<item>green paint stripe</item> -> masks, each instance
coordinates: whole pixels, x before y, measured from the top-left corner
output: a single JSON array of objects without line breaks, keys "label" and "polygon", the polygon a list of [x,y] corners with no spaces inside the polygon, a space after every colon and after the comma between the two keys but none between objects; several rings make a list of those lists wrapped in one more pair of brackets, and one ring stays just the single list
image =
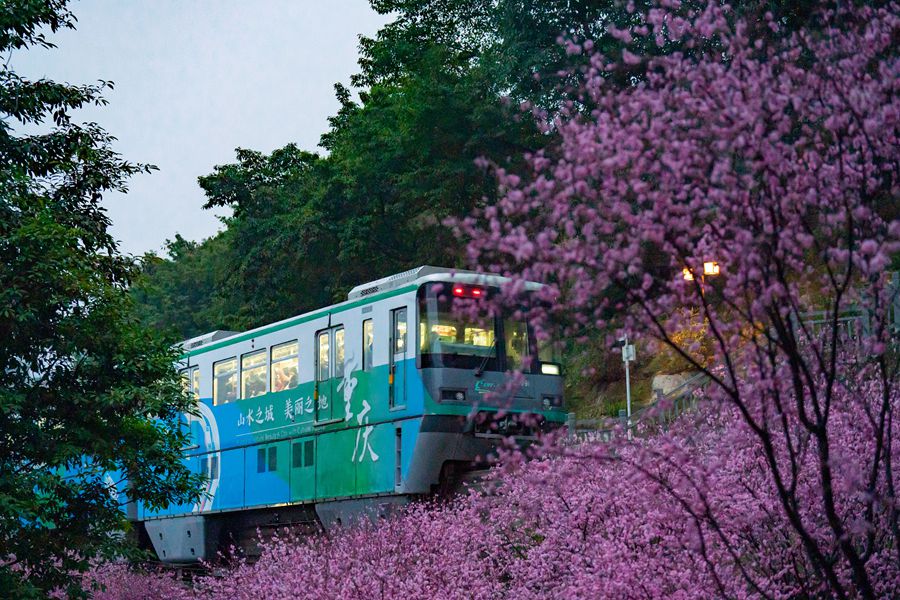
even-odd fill
[{"label": "green paint stripe", "polygon": [[346,310],[416,290],[419,286],[414,284],[356,300],[351,302],[349,301],[321,309],[315,312],[304,314],[274,325],[266,326],[224,339],[218,342],[192,350],[181,356],[181,360],[194,356],[281,330],[319,318],[333,312]]}]

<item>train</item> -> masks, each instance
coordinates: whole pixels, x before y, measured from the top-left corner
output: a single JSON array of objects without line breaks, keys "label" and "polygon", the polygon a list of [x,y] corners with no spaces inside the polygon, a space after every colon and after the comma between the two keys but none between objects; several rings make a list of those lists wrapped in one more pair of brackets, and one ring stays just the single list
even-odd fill
[{"label": "train", "polygon": [[[190,471],[206,476],[200,500],[156,510],[137,502],[129,506],[130,517],[143,539],[164,563],[185,564],[209,560],[248,532],[277,527],[338,527],[358,519],[383,517],[412,500],[434,494],[469,470],[481,468],[503,438],[511,436],[524,443],[566,422],[561,367],[552,344],[540,344],[528,322],[511,317],[464,319],[452,310],[455,297],[477,301],[496,292],[506,280],[497,276],[430,266],[423,266],[354,287],[344,302],[244,332],[215,331],[183,342],[179,368],[188,391],[196,398],[197,411],[183,416],[191,436],[183,458]],[[524,371],[517,387],[507,386],[510,371]],[[527,284],[526,295],[537,289],[537,284]]]}]

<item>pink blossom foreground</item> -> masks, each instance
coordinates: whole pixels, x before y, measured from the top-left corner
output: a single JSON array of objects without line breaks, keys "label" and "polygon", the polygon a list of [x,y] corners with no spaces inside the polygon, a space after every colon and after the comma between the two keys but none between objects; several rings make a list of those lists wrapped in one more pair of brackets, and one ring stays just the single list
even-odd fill
[{"label": "pink blossom foreground", "polygon": [[[295,541],[277,540],[268,545],[258,563],[239,565],[223,576],[198,579],[190,589],[166,575],[137,575],[120,565],[101,567],[92,576],[107,588],[94,596],[104,600],[136,600],[162,597],[259,600],[263,598],[615,598],[808,597],[826,592],[828,586],[808,561],[801,538],[787,524],[756,437],[733,410],[708,407],[684,418],[670,430],[621,447],[593,443],[558,450],[526,463],[513,456],[495,473],[490,493],[472,494],[446,506],[414,506],[406,514],[372,526],[359,527],[332,536]],[[878,508],[873,528],[857,527],[865,505],[865,478],[874,440],[871,424],[857,415],[881,401],[877,383],[869,382],[839,390],[831,423],[838,508],[851,542],[865,545],[869,536],[875,538],[866,564],[878,597],[900,597],[900,571],[884,507]],[[808,453],[795,485],[807,528],[831,556],[838,556],[821,510],[814,453]],[[890,455],[900,461],[900,425],[894,422]],[[842,585],[852,596],[856,593],[847,567],[839,570]]]}]

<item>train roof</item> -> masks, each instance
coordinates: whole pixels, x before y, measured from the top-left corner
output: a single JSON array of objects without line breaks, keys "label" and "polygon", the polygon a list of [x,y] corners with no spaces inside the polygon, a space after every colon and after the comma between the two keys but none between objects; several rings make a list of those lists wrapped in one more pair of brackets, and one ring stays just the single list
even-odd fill
[{"label": "train roof", "polygon": [[216,330],[211,332],[185,340],[180,344],[185,350],[189,350],[232,336],[236,335],[240,332],[223,330]]},{"label": "train roof", "polygon": [[414,282],[419,279],[432,275],[440,275],[465,274],[478,275],[474,271],[454,270],[442,267],[425,265],[373,281],[358,285],[350,290],[348,294],[348,300],[358,299],[373,294],[401,287]]},{"label": "train roof", "polygon": [[[268,324],[243,332],[217,330],[183,341],[180,345],[186,354],[201,353],[235,342],[261,335],[301,322],[309,320],[331,310],[339,310],[351,304],[365,303],[366,299],[410,286],[417,286],[427,282],[451,279],[463,283],[474,283],[485,285],[499,286],[509,280],[502,276],[452,268],[425,265],[360,285],[351,289],[346,301],[333,305],[320,308],[273,323]],[[534,283],[526,285],[526,289],[537,289],[541,285]]]}]

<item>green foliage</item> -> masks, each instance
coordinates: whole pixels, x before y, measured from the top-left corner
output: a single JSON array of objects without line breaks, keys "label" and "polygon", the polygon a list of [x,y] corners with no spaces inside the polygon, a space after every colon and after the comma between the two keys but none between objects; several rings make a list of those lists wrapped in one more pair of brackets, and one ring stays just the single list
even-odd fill
[{"label": "green foliage", "polygon": [[[348,289],[359,283],[424,263],[462,267],[461,246],[443,222],[448,217],[462,217],[496,197],[493,176],[475,165],[479,156],[503,165],[548,141],[518,109],[501,101],[511,88],[506,78],[497,76],[497,69],[507,64],[499,52],[488,64],[473,60],[474,47],[461,45],[465,32],[454,30],[462,21],[447,21],[438,11],[425,32],[417,36],[414,23],[404,19],[405,7],[396,23],[388,26],[376,40],[362,40],[362,73],[352,81],[360,93],[358,102],[346,87],[335,86],[341,106],[320,143],[328,154],[321,158],[290,145],[266,156],[239,148],[236,163],[217,167],[213,174],[198,179],[207,196],[207,206],[229,206],[235,210],[224,233],[185,252],[175,240],[167,258],[146,257],[143,279],[133,288],[145,322],[176,329],[184,338],[218,328],[241,329],[282,318],[344,298]],[[187,283],[202,290],[203,298],[196,298],[196,290],[180,290]]]},{"label": "green foliage", "polygon": [[590,38],[606,42],[605,28],[608,23],[627,18],[624,5],[605,0],[373,0],[372,6],[382,14],[396,14],[397,18],[374,37],[361,39],[361,73],[352,78],[354,85],[361,87],[404,80],[406,74],[422,72],[423,46],[433,45],[442,47],[467,71],[476,71],[494,87],[496,99],[499,92],[518,100],[529,100],[543,106],[552,106],[561,96],[559,72],[571,66],[572,57],[567,57],[559,41],[560,37]]},{"label": "green foliage", "polygon": [[500,163],[544,143],[530,123],[513,119],[508,109],[501,104],[496,82],[441,45],[424,45],[415,68],[399,81],[381,81],[362,94],[358,105],[346,99],[329,132],[323,138],[323,146],[330,152],[320,206],[323,211],[338,218],[325,221],[338,245],[342,289],[371,278],[372,274],[390,273],[423,263],[455,265],[460,261],[458,243],[442,222],[448,217],[463,217],[485,201],[493,201],[496,187],[492,177],[474,164],[482,156]]},{"label": "green foliage", "polygon": [[[226,278],[226,263],[223,259],[229,248],[228,243],[229,232],[224,232],[202,244],[186,240],[178,235],[166,244],[170,260],[166,260],[149,253],[141,259],[142,270],[131,289],[145,325],[161,331],[172,331],[175,337],[180,336],[182,331],[206,331],[219,327],[230,328],[234,325],[226,320],[219,324],[222,307],[214,301],[208,290],[213,289],[217,282]],[[183,309],[193,307],[190,311]]]},{"label": "green foliage", "polygon": [[[192,408],[173,366],[176,355],[168,342],[138,323],[127,287],[136,272],[132,261],[119,255],[99,199],[107,190],[123,190],[128,176],[152,167],[125,162],[110,147],[111,137],[96,124],[72,124],[68,113],[86,104],[102,104],[101,90],[108,84],[80,86],[24,80],[4,65],[0,73],[0,276],[0,588],[11,597],[41,597],[58,588],[73,596],[81,593],[77,575],[93,558],[122,552],[128,523],[121,509],[122,498],[111,492],[111,475],[130,480],[129,497],[157,506],[194,496],[197,482],[179,461],[184,438],[178,426],[179,413]],[[73,25],[64,2],[6,1],[0,9],[0,53],[36,45],[52,48],[44,33]],[[16,134],[14,123],[45,131],[28,135]]]}]

